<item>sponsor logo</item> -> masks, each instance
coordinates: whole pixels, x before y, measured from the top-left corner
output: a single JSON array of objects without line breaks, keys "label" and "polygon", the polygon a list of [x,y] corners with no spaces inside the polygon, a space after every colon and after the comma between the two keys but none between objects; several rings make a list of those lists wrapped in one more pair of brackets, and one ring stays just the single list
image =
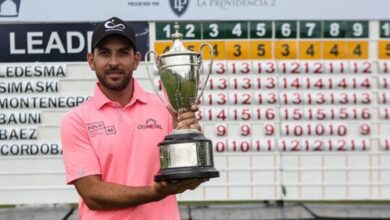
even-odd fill
[{"label": "sponsor logo", "polygon": [[116,130],[114,126],[105,126],[104,122],[100,121],[102,122],[95,122],[87,124],[87,128],[89,133],[91,137],[94,137],[101,134],[111,135],[116,134]]},{"label": "sponsor logo", "polygon": [[121,31],[123,31],[125,29],[125,25],[121,23],[117,24],[115,24],[115,20],[110,20],[112,21],[107,21],[104,25],[105,29],[106,27],[106,32],[114,30]]},{"label": "sponsor logo", "polygon": [[176,15],[180,17],[180,16],[184,14],[184,13],[187,9],[189,4],[189,0],[170,0],[170,4],[171,8]]},{"label": "sponsor logo", "polygon": [[16,17],[19,15],[19,11],[20,5],[21,0],[0,0],[0,17]]},{"label": "sponsor logo", "polygon": [[130,0],[132,1],[128,1],[128,5],[132,7],[144,7],[159,6],[159,1],[155,1],[139,0]]},{"label": "sponsor logo", "polygon": [[161,124],[157,124],[157,121],[155,119],[151,119],[151,118],[147,120],[146,120],[145,124],[142,124],[138,125],[138,129],[162,129],[162,128]]}]

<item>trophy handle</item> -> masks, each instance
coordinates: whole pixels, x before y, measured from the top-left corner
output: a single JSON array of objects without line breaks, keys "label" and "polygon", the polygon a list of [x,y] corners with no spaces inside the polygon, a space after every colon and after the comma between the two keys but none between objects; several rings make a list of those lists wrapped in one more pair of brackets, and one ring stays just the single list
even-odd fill
[{"label": "trophy handle", "polygon": [[156,63],[157,59],[157,53],[154,51],[148,51],[145,55],[145,57],[146,71],[149,79],[152,85],[152,87],[156,94],[159,98],[169,110],[175,112],[173,113],[177,113],[176,110],[169,105],[160,95],[158,89],[154,86],[153,77],[152,77],[149,69],[149,65],[152,65],[152,63],[150,59],[150,54],[153,54],[154,59],[155,63],[156,66],[158,67]]},{"label": "trophy handle", "polygon": [[213,47],[208,43],[202,43],[200,47],[201,56],[202,60],[202,68],[201,68],[203,71],[203,56],[204,52],[203,48],[207,46],[210,50],[210,56],[211,58],[209,71],[207,75],[204,83],[202,87],[201,86],[201,91],[198,97],[197,98],[195,103],[197,103],[199,102],[202,95],[206,87],[207,82],[212,72],[212,67],[214,55]]}]

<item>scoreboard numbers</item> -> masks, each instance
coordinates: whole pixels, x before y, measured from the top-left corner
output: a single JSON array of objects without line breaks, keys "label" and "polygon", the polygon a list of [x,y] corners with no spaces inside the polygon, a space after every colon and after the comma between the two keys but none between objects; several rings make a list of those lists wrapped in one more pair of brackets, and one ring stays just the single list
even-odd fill
[{"label": "scoreboard numbers", "polygon": [[250,39],[271,39],[272,37],[273,30],[271,21],[259,21],[257,22],[250,22]]},{"label": "scoreboard numbers", "polygon": [[[213,49],[213,55],[214,59],[219,60],[227,59],[226,58],[226,51],[225,42],[223,41],[204,41],[210,44]],[[205,51],[207,52],[204,55],[204,59],[206,59],[206,60],[211,58],[210,55],[206,47]]]},{"label": "scoreboard numbers", "polygon": [[[299,24],[299,34],[301,39],[303,39],[298,42],[299,53],[298,58],[307,60],[314,59],[321,59],[322,57],[322,47],[321,42],[316,41],[315,39],[319,39],[322,38],[322,22],[320,21],[300,21]],[[304,39],[309,39],[307,40]]]},{"label": "scoreboard numbers", "polygon": [[275,41],[275,58],[278,59],[296,59],[297,57],[297,41],[279,40],[281,41]]},{"label": "scoreboard numbers", "polygon": [[275,38],[278,39],[288,38],[287,39],[293,38],[297,38],[297,22],[295,21],[276,21],[275,24]]},{"label": "scoreboard numbers", "polygon": [[225,38],[228,39],[247,39],[248,37],[248,22],[245,22],[241,21],[239,22],[227,22],[223,25],[225,33]]},{"label": "scoreboard numbers", "polygon": [[272,41],[268,40],[264,40],[260,41],[254,40],[256,41],[249,41],[249,59],[270,59],[274,58],[271,56],[273,55],[272,51]]},{"label": "scoreboard numbers", "polygon": [[276,60],[277,59],[296,59],[297,57],[297,42],[293,40],[283,40],[286,39],[296,39],[297,37],[297,22],[295,21],[276,21],[275,24],[275,38],[280,40],[275,41],[275,51],[274,51]]},{"label": "scoreboard numbers", "polygon": [[318,21],[301,21],[299,22],[300,32],[300,38],[321,38],[322,36],[322,22]]},{"label": "scoreboard numbers", "polygon": [[226,51],[225,49],[226,57],[226,58],[230,60],[239,59],[239,60],[243,59],[247,59],[249,58],[248,54],[249,55],[248,47],[249,47],[248,41],[226,41],[225,43]]},{"label": "scoreboard numbers", "polygon": [[184,39],[199,39],[201,38],[200,33],[201,27],[200,29],[200,24],[186,23],[188,24],[184,24],[183,27],[185,30],[183,31],[184,35]]},{"label": "scoreboard numbers", "polygon": [[343,41],[324,41],[323,44],[323,49],[324,59],[345,59],[345,42]]},{"label": "scoreboard numbers", "polygon": [[379,59],[390,59],[390,40],[386,41],[388,40],[380,40],[378,43],[378,55]]},{"label": "scoreboard numbers", "polygon": [[390,59],[390,21],[380,21],[379,24],[380,35],[380,39],[378,42],[378,55],[379,59]]},{"label": "scoreboard numbers", "polygon": [[171,41],[165,41],[163,42],[159,42],[159,43],[155,45],[155,51],[159,54],[161,54],[169,51],[171,45],[172,45]]},{"label": "scoreboard numbers", "polygon": [[270,21],[253,21],[255,22],[250,22],[249,26],[250,28],[250,32],[249,30],[250,35],[249,39],[251,39],[249,42],[249,59],[272,59],[273,57],[273,53],[272,42],[271,40],[273,36],[273,23]]},{"label": "scoreboard numbers", "polygon": [[167,40],[171,39],[170,33],[171,35],[173,31],[173,28],[172,23],[156,23],[156,30],[160,30],[158,31],[156,31],[156,40]]},{"label": "scoreboard numbers", "polygon": [[320,42],[314,41],[299,41],[299,58],[302,59],[308,60],[313,59],[321,59],[322,57],[322,46]]},{"label": "scoreboard numbers", "polygon": [[205,39],[223,39],[225,38],[224,27],[224,23],[220,22],[204,22],[202,26],[203,26],[203,33],[202,38]]},{"label": "scoreboard numbers", "polygon": [[[279,151],[294,152],[313,151],[317,152],[332,151],[338,152],[353,151],[369,151],[372,146],[371,134],[378,134],[378,150],[390,151],[389,138],[379,132],[390,128],[390,110],[387,106],[390,101],[390,92],[387,91],[390,86],[390,45],[390,21],[377,22],[379,32],[377,38],[378,62],[372,61],[371,47],[376,46],[368,39],[373,37],[369,27],[374,24],[364,20],[343,21],[339,20],[315,20],[295,21],[291,20],[265,21],[226,21],[182,22],[181,27],[186,48],[199,52],[201,42],[209,42],[214,50],[214,63],[211,75],[201,100],[202,109],[197,113],[197,118],[203,121],[217,138],[214,149],[217,153],[234,152],[262,152]],[[170,41],[168,35],[172,33],[173,23],[157,23],[155,49],[160,54],[169,49]],[[375,123],[376,119],[383,121],[384,125]],[[205,60],[211,57],[205,52]]]},{"label": "scoreboard numbers", "polygon": [[323,34],[324,38],[344,38],[346,35],[346,22],[344,21],[324,21]]},{"label": "scoreboard numbers", "polygon": [[[199,52],[200,50],[201,43],[197,41],[186,41],[184,42],[183,43],[184,47],[185,47],[189,50]],[[206,48],[205,51],[207,53],[209,53],[209,51],[206,51]]]},{"label": "scoreboard numbers", "polygon": [[368,38],[368,21],[347,21],[346,24],[346,38]]},{"label": "scoreboard numbers", "polygon": [[[180,23],[180,31],[183,35],[183,39],[191,40],[192,39],[197,40],[201,39],[201,24],[199,23],[190,23],[182,22],[184,23]],[[171,36],[174,32],[174,23],[158,23],[156,24],[156,28],[157,30],[161,30],[163,31],[156,32],[156,39],[159,40],[171,40]]]},{"label": "scoreboard numbers", "polygon": [[[197,22],[182,22],[180,27],[184,40],[189,49],[196,50],[200,42],[208,42],[213,46],[215,59],[223,60],[224,59],[232,60],[259,59],[263,60],[272,59],[295,59],[308,60],[323,59],[327,60],[348,59],[367,59],[370,53],[368,40],[369,34],[369,22],[362,20],[350,21],[328,20],[324,21],[314,20],[300,21],[283,20],[279,21],[219,21]],[[156,22],[156,40],[155,47],[157,52],[160,53],[166,52],[169,48],[169,44],[164,41],[170,42],[169,36],[173,31],[173,23]],[[378,44],[378,58],[383,59],[390,57],[390,21],[379,21],[380,37]],[[211,56],[205,55],[206,60]]]},{"label": "scoreboard numbers", "polygon": [[345,54],[347,59],[368,59],[368,46],[369,46],[367,41],[348,41],[346,47],[346,54]]},{"label": "scoreboard numbers", "polygon": [[[390,20],[285,20],[223,21],[187,22],[189,34],[185,41],[185,46],[196,51],[202,41],[210,43],[215,49],[215,58],[212,71],[200,102],[201,108],[195,115],[202,123],[204,132],[211,135],[215,157],[226,166],[226,176],[235,175],[235,168],[240,169],[242,178],[256,172],[261,172],[258,165],[267,163],[273,165],[290,161],[295,173],[286,178],[286,183],[297,184],[298,197],[311,194],[300,178],[307,180],[320,177],[321,186],[315,191],[322,191],[324,198],[330,198],[331,187],[327,183],[339,180],[347,199],[354,199],[356,192],[365,187],[368,197],[384,196],[382,182],[377,180],[381,174],[371,178],[371,164],[375,170],[381,170],[390,152],[390,139],[387,132],[390,128]],[[156,30],[156,39],[159,33],[165,37],[156,41],[154,45],[156,49],[166,46],[164,27],[155,25],[162,30]],[[307,170],[313,163],[320,171],[308,174]],[[232,185],[227,185],[230,191],[238,178],[227,178]],[[252,163],[246,167],[239,163],[233,163],[232,159]],[[333,166],[342,167],[338,175],[333,175]],[[363,166],[368,169],[351,172],[355,168],[359,169]],[[365,178],[359,178],[362,172]],[[361,184],[358,190],[355,184]],[[335,176],[332,181],[328,176]]]},{"label": "scoreboard numbers", "polygon": [[390,38],[390,21],[380,21],[380,29],[379,27],[380,33],[380,38]]}]

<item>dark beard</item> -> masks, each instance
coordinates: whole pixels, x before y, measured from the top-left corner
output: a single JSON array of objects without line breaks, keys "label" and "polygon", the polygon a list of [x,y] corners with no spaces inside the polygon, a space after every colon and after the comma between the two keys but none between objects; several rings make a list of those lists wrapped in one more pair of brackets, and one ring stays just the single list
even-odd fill
[{"label": "dark beard", "polygon": [[129,74],[119,83],[121,84],[112,84],[108,83],[106,79],[104,77],[98,76],[97,77],[99,81],[100,84],[106,88],[110,90],[117,91],[121,91],[125,89],[127,87],[131,80],[131,74]]}]

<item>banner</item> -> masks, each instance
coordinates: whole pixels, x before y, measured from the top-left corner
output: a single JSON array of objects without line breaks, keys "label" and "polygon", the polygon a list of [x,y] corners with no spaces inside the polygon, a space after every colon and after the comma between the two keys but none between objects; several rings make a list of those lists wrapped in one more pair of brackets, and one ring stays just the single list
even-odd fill
[{"label": "banner", "polygon": [[201,20],[264,20],[287,19],[297,19],[301,20],[312,19],[317,19],[321,20],[330,19],[385,19],[389,18],[388,9],[390,6],[390,1],[382,0],[369,1],[365,0],[328,0],[326,1],[320,0],[208,0],[114,0],[110,1],[100,0],[0,0],[0,22],[29,21],[59,22],[74,21],[101,21],[113,16],[134,21]]},{"label": "banner", "polygon": [[[38,24],[0,24],[0,52],[0,62],[33,62],[37,61],[44,62],[58,62],[65,61],[69,62],[78,61],[86,61],[86,52],[90,51],[92,35],[95,23],[57,23],[55,24],[42,23]],[[137,47],[144,55],[149,49],[149,28],[147,22],[132,22],[131,26],[135,29],[137,37]]]}]

